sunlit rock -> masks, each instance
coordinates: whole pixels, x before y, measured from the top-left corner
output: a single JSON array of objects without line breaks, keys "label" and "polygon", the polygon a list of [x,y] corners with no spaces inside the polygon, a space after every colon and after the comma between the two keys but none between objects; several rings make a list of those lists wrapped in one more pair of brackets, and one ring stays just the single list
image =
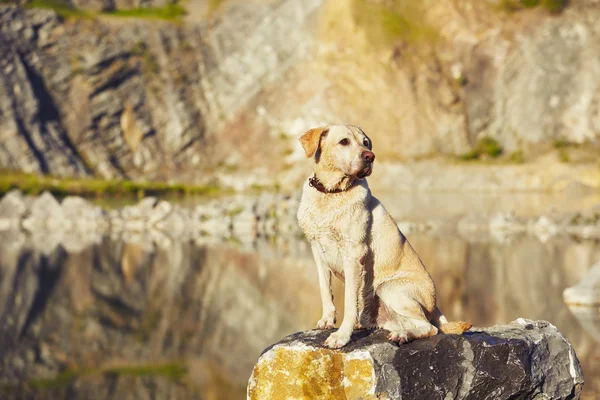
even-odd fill
[{"label": "sunlit rock", "polygon": [[568,399],[579,398],[583,383],[583,377],[579,362],[571,345],[555,327],[547,322],[519,319],[509,324],[474,330],[463,335],[440,335],[399,346],[388,341],[386,331],[356,331],[351,342],[339,351],[323,347],[323,343],[330,332],[317,330],[302,332],[287,337],[266,350],[258,360],[248,384],[248,399],[279,399],[300,398],[323,399],[331,398],[348,399],[421,399],[437,398],[450,399],[483,398],[503,399],[522,398]]},{"label": "sunlit rock", "polygon": [[573,305],[600,306],[600,261],[593,266],[591,268],[587,275],[576,285],[565,289],[563,293],[563,298],[565,303]]},{"label": "sunlit rock", "polygon": [[12,226],[22,218],[26,211],[26,205],[22,194],[16,190],[12,190],[0,199],[0,230],[7,229]]},{"label": "sunlit rock", "polygon": [[547,241],[558,233],[559,229],[555,222],[546,216],[541,216],[537,221],[533,222],[530,226],[530,231],[534,234],[543,242]]},{"label": "sunlit rock", "polygon": [[154,224],[166,218],[173,210],[173,206],[169,202],[165,201],[160,201],[156,206],[152,208],[149,214],[148,220],[149,224],[153,225]]},{"label": "sunlit rock", "polygon": [[108,228],[108,223],[103,209],[80,197],[69,196],[63,199],[61,206],[64,218],[64,235],[62,244],[68,252],[79,252],[94,243],[100,243],[102,237]]}]

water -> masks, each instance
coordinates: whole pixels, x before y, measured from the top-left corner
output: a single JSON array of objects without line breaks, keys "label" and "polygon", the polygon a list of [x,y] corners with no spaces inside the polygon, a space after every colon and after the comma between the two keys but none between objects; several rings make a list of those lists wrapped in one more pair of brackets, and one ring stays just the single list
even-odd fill
[{"label": "water", "polygon": [[[247,380],[253,366],[263,349],[290,333],[313,328],[321,313],[316,273],[308,245],[301,238],[283,237],[243,245],[235,242],[204,245],[178,241],[152,245],[107,238],[78,252],[67,253],[61,245],[45,254],[29,247],[27,235],[20,233],[0,238],[0,398],[139,399],[244,398]],[[562,291],[584,278],[591,265],[600,260],[600,243],[558,236],[545,240],[525,235],[502,239],[491,235],[459,235],[452,227],[458,215],[501,209],[515,209],[525,213],[562,203],[526,196],[510,200],[483,197],[469,198],[437,194],[421,199],[397,196],[382,199],[396,218],[447,217],[441,229],[407,235],[437,283],[440,307],[450,319],[463,319],[481,327],[511,321],[519,317],[552,321],[574,346],[586,376],[585,399],[600,396],[600,324],[597,309],[569,308],[562,300]],[[340,311],[343,288],[336,280],[333,291]]]}]

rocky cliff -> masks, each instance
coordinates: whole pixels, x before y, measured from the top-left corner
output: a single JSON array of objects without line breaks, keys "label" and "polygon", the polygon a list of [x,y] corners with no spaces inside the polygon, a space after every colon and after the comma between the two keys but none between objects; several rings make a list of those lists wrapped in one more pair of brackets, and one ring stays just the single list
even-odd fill
[{"label": "rocky cliff", "polygon": [[[107,178],[206,180],[223,175],[254,175],[257,183],[292,179],[302,154],[294,138],[310,126],[331,122],[358,123],[373,137],[380,161],[397,161],[441,154],[462,154],[477,146],[479,139],[493,137],[511,160],[529,159],[552,149],[552,143],[598,143],[600,105],[596,83],[600,74],[600,32],[597,24],[600,8],[591,0],[573,0],[560,13],[543,5],[527,8],[517,1],[452,1],[385,3],[362,0],[275,0],[247,2],[228,0],[209,16],[196,10],[198,2],[189,2],[190,15],[179,23],[98,15],[92,18],[63,18],[53,11],[5,6],[0,7],[0,167],[59,175],[95,175]],[[71,3],[90,10],[143,6],[147,3],[83,2]],[[593,162],[597,156],[583,155],[579,161]],[[279,178],[265,177],[280,172]]]},{"label": "rocky cliff", "polygon": [[89,19],[64,19],[51,10],[26,9],[10,6],[0,7],[0,53],[2,77],[0,85],[0,167],[61,175],[97,175],[107,178],[161,179],[198,180],[198,170],[215,165],[224,154],[240,158],[237,154],[230,155],[233,144],[247,144],[261,139],[230,131],[222,141],[219,135],[227,120],[238,113],[261,88],[265,81],[277,76],[304,46],[303,25],[320,2],[269,1],[239,4],[230,12],[200,23],[180,24],[139,19],[119,19],[104,17]]}]

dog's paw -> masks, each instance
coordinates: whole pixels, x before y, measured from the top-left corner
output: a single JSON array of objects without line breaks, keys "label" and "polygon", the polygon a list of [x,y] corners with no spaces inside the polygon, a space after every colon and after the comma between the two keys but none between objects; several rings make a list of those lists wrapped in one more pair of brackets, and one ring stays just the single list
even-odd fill
[{"label": "dog's paw", "polygon": [[331,314],[325,315],[318,321],[317,326],[318,329],[333,329],[335,328],[336,318],[336,314],[337,313],[333,312]]},{"label": "dog's paw", "polygon": [[406,332],[400,331],[392,331],[388,336],[388,340],[396,342],[400,344],[402,344],[406,343],[410,341],[409,337]]},{"label": "dog's paw", "polygon": [[330,348],[340,348],[346,345],[350,341],[351,333],[340,332],[340,330],[329,335],[325,342],[325,345]]}]

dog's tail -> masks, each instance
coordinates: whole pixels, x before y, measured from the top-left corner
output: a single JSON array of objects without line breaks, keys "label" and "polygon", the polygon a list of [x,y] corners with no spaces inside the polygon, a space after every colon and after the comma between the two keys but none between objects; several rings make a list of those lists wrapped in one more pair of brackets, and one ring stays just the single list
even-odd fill
[{"label": "dog's tail", "polygon": [[472,326],[472,324],[467,322],[462,321],[459,321],[455,322],[451,322],[444,324],[440,325],[439,329],[442,333],[447,334],[461,334],[464,332],[469,330]]},{"label": "dog's tail", "polygon": [[471,328],[472,324],[467,322],[461,321],[453,322],[449,322],[446,318],[441,312],[436,305],[431,323],[438,328],[442,333],[447,334],[461,334]]}]

